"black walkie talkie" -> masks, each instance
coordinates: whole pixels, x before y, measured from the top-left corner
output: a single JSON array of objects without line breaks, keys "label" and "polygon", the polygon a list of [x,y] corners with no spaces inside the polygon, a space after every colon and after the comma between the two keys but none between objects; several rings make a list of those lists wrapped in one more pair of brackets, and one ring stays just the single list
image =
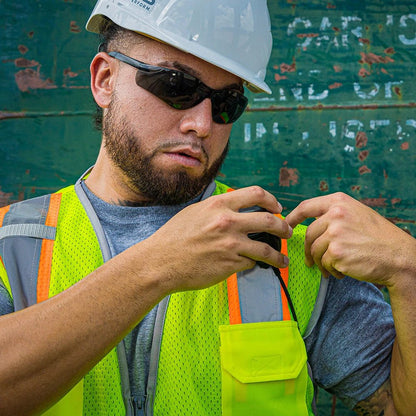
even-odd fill
[{"label": "black walkie talkie", "polygon": [[[248,237],[253,240],[263,242],[268,244],[277,251],[281,251],[281,241],[280,237],[274,235],[266,232],[258,232],[254,233],[248,233]],[[252,207],[242,209],[239,211],[243,213],[256,212],[267,212],[267,210],[261,207],[257,206],[252,206]],[[260,267],[265,268],[270,267],[269,265],[261,261],[257,261],[257,263]]]}]

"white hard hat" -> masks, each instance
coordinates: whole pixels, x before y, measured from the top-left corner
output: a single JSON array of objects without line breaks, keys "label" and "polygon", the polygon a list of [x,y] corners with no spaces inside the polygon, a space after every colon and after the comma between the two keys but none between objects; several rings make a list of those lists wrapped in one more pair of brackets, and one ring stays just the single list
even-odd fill
[{"label": "white hard hat", "polygon": [[264,81],[268,62],[272,47],[272,38],[270,26],[270,18],[267,7],[267,0],[108,0],[98,0],[86,26],[87,30],[98,33],[104,16],[123,28],[137,32],[159,40],[200,58],[240,77],[251,91],[272,93],[270,89]]}]

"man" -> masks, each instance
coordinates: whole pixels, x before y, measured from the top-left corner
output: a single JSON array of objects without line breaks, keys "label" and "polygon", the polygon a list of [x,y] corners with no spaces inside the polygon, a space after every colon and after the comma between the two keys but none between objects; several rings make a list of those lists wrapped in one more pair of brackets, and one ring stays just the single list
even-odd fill
[{"label": "man", "polygon": [[[186,415],[191,414],[278,414],[303,415],[313,413],[313,381],[335,393],[360,414],[412,414],[416,407],[413,389],[416,371],[411,352],[415,350],[412,298],[415,288],[414,240],[367,208],[342,194],[304,202],[285,219],[278,217],[282,207],[271,194],[257,187],[234,190],[213,181],[226,153],[231,126],[245,108],[242,86],[243,82],[255,91],[268,91],[263,74],[270,50],[265,1],[191,2],[155,1],[125,3],[99,0],[87,27],[103,34],[103,44],[91,64],[91,89],[97,105],[103,109],[103,142],[95,165],[76,184],[55,194],[17,204],[0,210],[1,239],[0,338],[2,353],[0,377],[0,413],[7,415],[37,414],[51,407],[49,414],[121,415],[126,414]],[[263,231],[281,238],[282,252],[250,237]],[[375,287],[362,279],[389,287],[397,333],[396,341],[391,310]],[[239,50],[229,51],[233,59],[218,58],[234,42],[255,56],[246,66]],[[303,265],[304,228],[295,226],[309,216],[318,217],[306,234],[306,262],[310,269]],[[252,35],[263,37],[264,44],[250,41],[244,19],[250,19]],[[340,278],[347,274],[356,279],[320,279],[320,272]],[[270,212],[239,212],[257,205]],[[213,21],[218,33],[210,39]],[[265,263],[273,268],[260,267],[256,262]],[[385,234],[392,240],[383,243]],[[217,36],[224,36],[219,46]]]}]

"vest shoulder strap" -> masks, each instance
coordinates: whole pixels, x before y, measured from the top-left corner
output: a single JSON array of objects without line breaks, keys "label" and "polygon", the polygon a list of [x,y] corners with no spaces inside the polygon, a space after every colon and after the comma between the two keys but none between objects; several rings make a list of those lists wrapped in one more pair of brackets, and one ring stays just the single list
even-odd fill
[{"label": "vest shoulder strap", "polygon": [[2,209],[1,216],[0,240],[3,242],[0,247],[0,255],[3,265],[1,277],[4,285],[8,290],[14,302],[16,311],[39,301],[38,296],[39,289],[48,273],[55,237],[61,196],[57,194],[51,194],[27,200],[14,204]]}]

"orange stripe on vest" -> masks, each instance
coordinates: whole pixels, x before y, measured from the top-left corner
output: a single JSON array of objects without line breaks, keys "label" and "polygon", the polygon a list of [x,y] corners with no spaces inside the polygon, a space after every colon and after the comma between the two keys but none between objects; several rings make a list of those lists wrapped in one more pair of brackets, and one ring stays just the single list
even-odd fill
[{"label": "orange stripe on vest", "polygon": [[[37,302],[39,303],[49,298],[49,292],[51,273],[52,259],[54,240],[43,239],[42,244],[39,264],[37,288]],[[50,200],[49,208],[45,223],[45,225],[53,227],[57,226],[59,211],[61,200],[61,194],[52,194]]]},{"label": "orange stripe on vest", "polygon": [[11,206],[6,206],[2,208],[0,208],[0,227],[2,226],[4,218],[7,212],[9,211],[10,207]]}]

